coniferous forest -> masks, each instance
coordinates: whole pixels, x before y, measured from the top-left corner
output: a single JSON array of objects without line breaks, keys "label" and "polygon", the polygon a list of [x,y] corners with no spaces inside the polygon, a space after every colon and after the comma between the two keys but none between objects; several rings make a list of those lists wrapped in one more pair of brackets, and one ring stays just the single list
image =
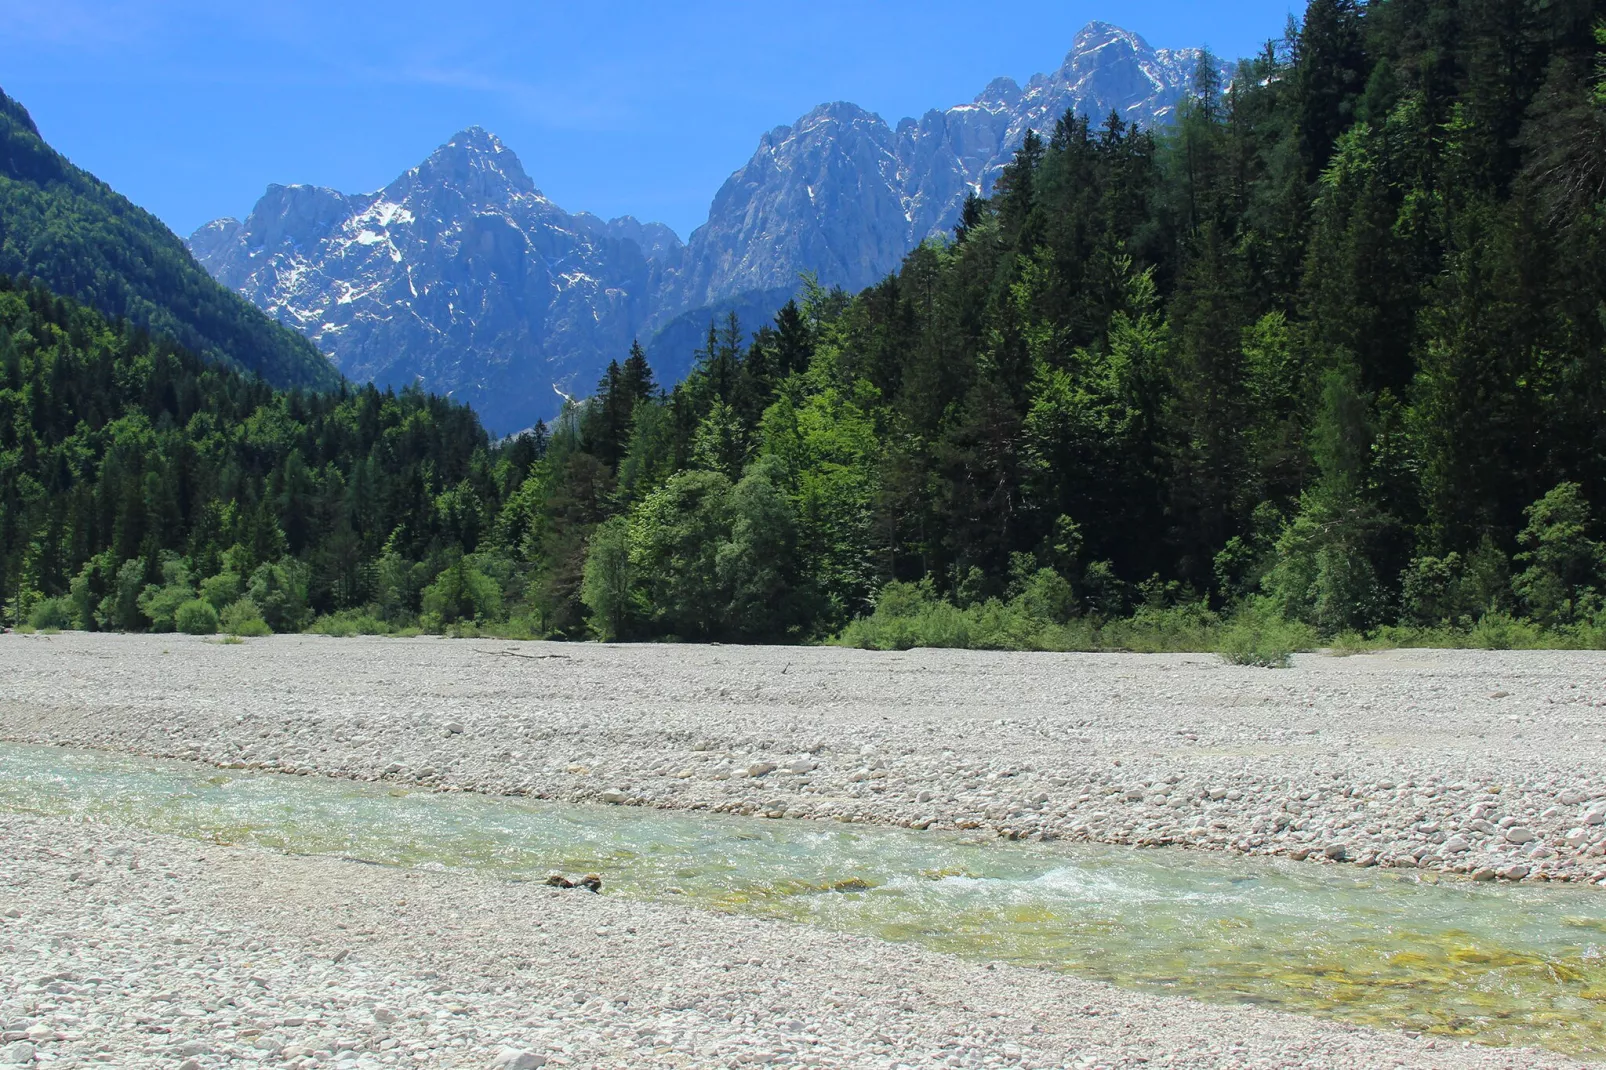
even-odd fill
[{"label": "coniferous forest", "polygon": [[0,274],[29,276],[60,294],[80,301],[104,313],[159,332],[209,360],[246,369],[281,387],[333,388],[342,378],[333,365],[303,336],[270,320],[267,315],[211,278],[163,223],[75,166],[45,143],[27,111],[0,91]]},{"label": "coniferous forest", "polygon": [[1313,0],[1304,18],[1221,85],[1208,61],[1171,129],[1071,117],[1029,138],[988,199],[971,199],[951,239],[919,247],[896,274],[857,296],[811,287],[767,325],[713,324],[689,379],[666,390],[638,347],[551,427],[492,444],[469,409],[419,393],[276,391],[252,378],[19,279],[0,292],[0,585],[9,618],[38,627],[175,630],[472,631],[528,636],[799,641],[836,636],[864,646],[1225,647],[1253,660],[1336,637],[1497,644],[1606,642],[1606,6],[1596,0]]}]

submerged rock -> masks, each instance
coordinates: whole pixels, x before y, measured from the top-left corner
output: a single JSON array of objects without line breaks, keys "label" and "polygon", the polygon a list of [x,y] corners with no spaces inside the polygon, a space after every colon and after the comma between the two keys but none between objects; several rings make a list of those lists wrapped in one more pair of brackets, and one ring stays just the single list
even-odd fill
[{"label": "submerged rock", "polygon": [[867,891],[874,887],[871,883],[861,878],[851,878],[831,883],[826,890],[841,893]]}]

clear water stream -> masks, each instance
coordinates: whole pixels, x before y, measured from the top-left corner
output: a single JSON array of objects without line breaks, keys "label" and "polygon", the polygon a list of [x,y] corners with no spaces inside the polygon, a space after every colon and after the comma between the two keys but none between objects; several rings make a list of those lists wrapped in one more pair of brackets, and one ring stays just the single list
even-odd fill
[{"label": "clear water stream", "polygon": [[1410,872],[1272,863],[1192,852],[1023,844],[861,826],[534,802],[312,778],[220,771],[194,764],[0,744],[0,809],[74,817],[196,838],[404,866],[472,870],[511,880],[542,880],[551,872],[602,874],[605,894],[695,903],[917,944],[967,957],[1066,970],[1124,985],[1218,1001],[1255,1002],[1371,1025],[1411,1029],[1489,1044],[1522,1044],[1606,1057],[1606,891],[1578,887],[1489,885]]}]

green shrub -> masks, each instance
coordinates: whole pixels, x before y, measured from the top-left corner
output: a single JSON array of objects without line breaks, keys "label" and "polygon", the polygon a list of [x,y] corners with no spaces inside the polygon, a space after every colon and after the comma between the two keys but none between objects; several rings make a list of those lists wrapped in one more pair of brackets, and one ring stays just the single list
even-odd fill
[{"label": "green shrub", "polygon": [[883,589],[870,616],[852,621],[837,640],[841,645],[873,650],[906,650],[918,647],[969,649],[972,643],[966,613],[946,601],[936,598],[929,580],[917,584],[894,582]]},{"label": "green shrub", "polygon": [[161,564],[162,583],[146,585],[137,600],[138,609],[150,622],[151,630],[158,632],[172,632],[178,629],[176,618],[179,608],[195,597],[195,591],[190,579],[188,568],[180,558],[168,557]]},{"label": "green shrub", "polygon": [[1591,525],[1590,509],[1577,483],[1563,482],[1524,511],[1530,522],[1517,538],[1525,550],[1516,556],[1518,563],[1529,566],[1513,579],[1513,588],[1528,610],[1528,617],[1545,626],[1567,625],[1591,616],[1601,607],[1596,585],[1606,571],[1606,546],[1587,535]]},{"label": "green shrub", "polygon": [[219,615],[209,602],[201,599],[193,599],[179,606],[175,616],[175,623],[178,631],[191,635],[211,635],[217,632],[219,624]]},{"label": "green shrub", "polygon": [[580,597],[588,612],[588,624],[597,638],[603,642],[617,641],[628,629],[632,611],[641,600],[634,584],[629,557],[628,518],[621,516],[604,521],[592,532],[584,565]]},{"label": "green shrub", "polygon": [[109,591],[113,580],[112,559],[108,550],[90,559],[70,582],[69,591],[74,626],[79,629],[90,630],[102,626],[98,611]]},{"label": "green shrub", "polygon": [[[546,638],[547,634],[532,616],[516,616],[507,620],[480,625],[475,629],[480,636],[505,640],[528,641]],[[397,630],[394,634],[398,636],[408,636],[420,634],[419,628]]]},{"label": "green shrub", "polygon": [[1219,639],[1221,620],[1206,603],[1198,602],[1166,607],[1148,605],[1140,606],[1130,618],[1107,622],[1101,630],[1100,645],[1102,649],[1115,649],[1146,653],[1175,652],[1204,652],[1214,650]]},{"label": "green shrub", "polygon": [[27,621],[28,627],[38,631],[71,629],[74,625],[73,603],[69,598],[58,597],[44,599],[33,605],[28,614]]},{"label": "green shrub", "polygon": [[311,617],[307,606],[308,596],[309,568],[293,558],[286,557],[279,562],[262,565],[252,574],[246,596],[256,607],[261,618],[275,633],[299,632]]},{"label": "green shrub", "polygon": [[423,612],[433,628],[442,629],[461,623],[497,619],[502,613],[502,593],[498,584],[473,564],[469,558],[462,558],[446,569],[422,593]]},{"label": "green shrub", "polygon": [[1018,597],[1027,613],[1037,620],[1058,625],[1068,624],[1078,616],[1078,602],[1071,583],[1053,569],[1043,568],[1033,572],[1024,580]]},{"label": "green shrub", "polygon": [[346,610],[319,617],[306,630],[311,633],[341,638],[347,638],[359,635],[389,635],[393,630],[390,624],[380,619],[369,610]]},{"label": "green shrub", "polygon": [[1478,649],[1493,650],[1532,649],[1556,645],[1554,635],[1547,644],[1547,636],[1542,628],[1534,623],[1497,612],[1487,614],[1476,623],[1468,635],[1468,646]]},{"label": "green shrub", "polygon": [[238,600],[244,592],[244,582],[241,576],[232,571],[226,571],[202,581],[200,587],[200,596],[220,612],[229,605]]},{"label": "green shrub", "polygon": [[259,637],[272,634],[272,630],[264,619],[260,609],[252,599],[246,597],[238,600],[225,608],[221,615],[221,625],[228,634],[243,637]]},{"label": "green shrub", "polygon": [[[1145,604],[1129,617],[1103,622],[1085,616],[1059,624],[1041,617],[1042,591],[1027,590],[1008,603],[995,598],[962,609],[936,596],[929,580],[918,583],[892,583],[882,591],[871,614],[850,623],[834,641],[839,645],[875,650],[906,650],[918,647],[988,650],[1180,652],[1218,652],[1232,664],[1287,667],[1294,653],[1316,648],[1317,634],[1311,626],[1283,619],[1270,602],[1258,600],[1227,624],[1203,601],[1173,605]],[[1054,591],[1046,576],[1043,586]],[[1053,610],[1062,611],[1062,601]]]},{"label": "green shrub", "polygon": [[1318,641],[1315,630],[1307,625],[1282,618],[1262,605],[1251,605],[1243,610],[1221,631],[1217,644],[1217,651],[1224,660],[1233,665],[1272,668],[1289,668],[1294,653],[1314,649]]},{"label": "green shrub", "polygon": [[1401,603],[1403,619],[1424,626],[1433,626],[1454,620],[1466,613],[1467,609],[1461,590],[1463,566],[1461,556],[1452,551],[1443,557],[1423,556],[1413,559],[1402,577]]},{"label": "green shrub", "polygon": [[139,603],[145,588],[145,565],[140,559],[132,559],[122,563],[111,576],[108,593],[100,602],[95,614],[97,623],[104,629],[116,631],[140,631],[146,626],[148,619],[141,610]]},{"label": "green shrub", "polygon": [[162,586],[150,585],[145,588],[138,601],[139,610],[150,620],[151,631],[163,633],[179,630],[176,620],[178,609],[194,598],[194,591],[186,585],[176,585]]},{"label": "green shrub", "polygon": [[1336,657],[1346,657],[1372,652],[1395,645],[1384,641],[1380,635],[1347,630],[1335,636],[1327,643],[1327,652]]}]

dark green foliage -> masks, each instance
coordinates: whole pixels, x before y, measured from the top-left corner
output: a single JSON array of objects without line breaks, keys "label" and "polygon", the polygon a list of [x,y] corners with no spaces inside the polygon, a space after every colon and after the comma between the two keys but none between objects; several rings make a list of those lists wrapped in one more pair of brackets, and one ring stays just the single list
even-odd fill
[{"label": "dark green foliage", "polygon": [[216,283],[163,224],[49,148],[22,106],[0,91],[0,274],[33,277],[57,294],[77,299],[110,317],[167,337],[201,357],[257,373],[273,386],[333,389],[342,381],[337,369],[303,337],[271,320],[243,298]]},{"label": "dark green foliage", "polygon": [[1591,616],[1600,609],[1596,585],[1606,573],[1606,546],[1588,535],[1591,524],[1590,510],[1577,483],[1562,483],[1525,511],[1529,522],[1517,539],[1524,550],[1516,556],[1517,564],[1528,566],[1514,579],[1514,589],[1532,618],[1543,625],[1569,624]]},{"label": "dark green foliage", "polygon": [[456,555],[476,550],[498,513],[512,474],[498,467],[472,412],[418,392],[279,393],[253,377],[189,356],[142,333],[116,328],[97,315],[33,285],[19,288],[0,280],[0,511],[0,590],[14,620],[25,620],[41,598],[66,598],[75,625],[92,629],[175,630],[180,609],[197,598],[223,613],[245,596],[255,605],[251,613],[276,630],[300,630],[316,613],[363,605],[380,597],[387,551],[409,564],[439,561],[392,606],[398,617],[419,612],[418,592]]},{"label": "dark green foliage", "polygon": [[217,633],[219,622],[218,612],[206,601],[195,599],[182,604],[176,612],[175,621],[177,631],[192,635],[211,635]]},{"label": "dark green foliage", "polygon": [[271,634],[271,630],[264,620],[258,607],[249,598],[243,598],[228,606],[220,615],[220,623],[224,631],[233,636],[240,637],[259,637]]},{"label": "dark green foliage", "polygon": [[1512,4],[1443,0],[1313,0],[1303,25],[1217,85],[1209,65],[1167,132],[1068,116],[1026,143],[990,198],[969,200],[954,238],[915,249],[897,273],[855,297],[816,286],[751,335],[732,317],[708,324],[688,377],[664,393],[637,347],[551,429],[492,447],[469,412],[418,393],[284,394],[127,334],[36,289],[0,294],[0,584],[13,617],[109,628],[171,628],[196,600],[219,611],[224,629],[397,630],[420,626],[466,633],[771,641],[828,637],[874,648],[1220,649],[1244,664],[1282,665],[1294,650],[1357,634],[1485,645],[1598,644],[1606,633],[1606,542],[1592,510],[1606,500],[1606,51],[1599,0]]}]

